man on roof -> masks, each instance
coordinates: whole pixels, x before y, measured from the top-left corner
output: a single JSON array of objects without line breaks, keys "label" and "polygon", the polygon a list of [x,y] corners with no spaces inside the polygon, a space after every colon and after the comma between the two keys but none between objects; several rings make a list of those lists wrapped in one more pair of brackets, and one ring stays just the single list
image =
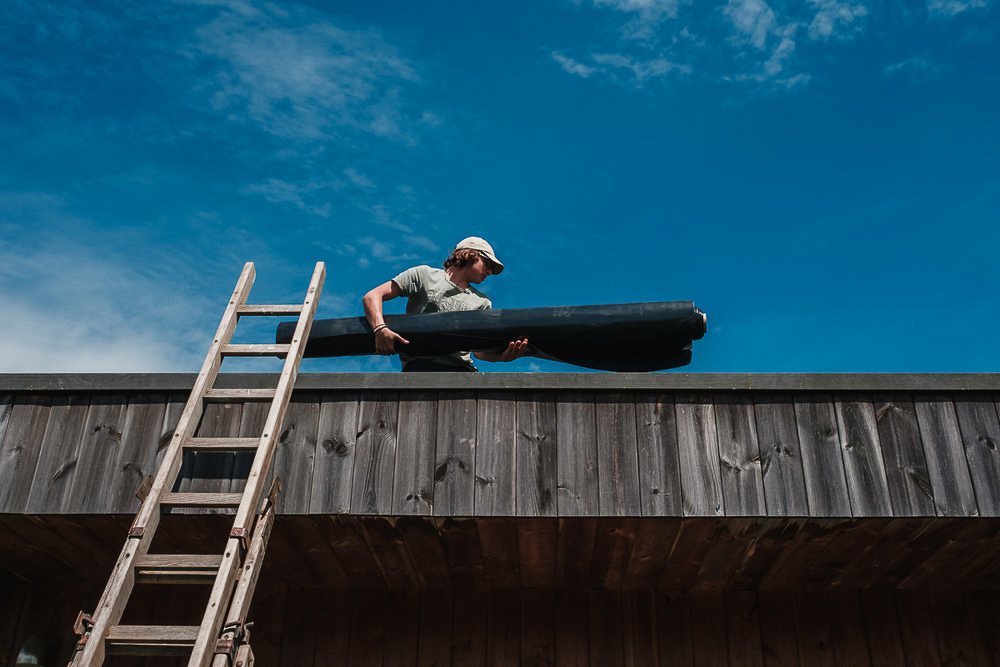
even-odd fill
[{"label": "man on roof", "polygon": [[[492,304],[488,297],[472,285],[479,284],[489,276],[501,273],[504,267],[488,242],[478,237],[468,237],[457,244],[441,270],[424,265],[413,267],[404,271],[391,280],[372,289],[363,298],[364,313],[374,332],[376,352],[385,355],[399,354],[403,371],[476,371],[469,351],[435,356],[418,356],[407,354],[404,349],[397,350],[397,344],[404,347],[410,342],[386,326],[383,317],[383,302],[402,296],[407,296],[406,314],[417,314],[449,311],[490,309]],[[502,352],[474,351],[476,358],[491,362],[508,362],[529,354],[528,340],[510,341]]]}]

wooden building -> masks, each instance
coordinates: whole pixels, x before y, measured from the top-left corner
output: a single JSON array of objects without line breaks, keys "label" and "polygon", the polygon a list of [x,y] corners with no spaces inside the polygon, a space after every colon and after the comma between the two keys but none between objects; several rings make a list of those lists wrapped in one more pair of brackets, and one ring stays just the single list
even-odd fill
[{"label": "wooden building", "polygon": [[[1000,665],[1000,375],[585,374],[307,374],[300,376],[272,470],[284,483],[264,571],[254,600],[252,644],[260,665]],[[156,465],[194,380],[194,375],[5,375],[0,384],[0,666],[14,665],[22,648],[39,656],[38,664],[66,664],[73,647],[72,623],[79,610],[93,610],[138,506],[135,487]],[[231,519],[222,513],[164,516],[153,550],[211,554],[225,542]],[[125,616],[143,622],[197,623],[207,592],[201,587],[139,586]],[[181,490],[239,490],[249,455],[197,453],[185,459]],[[264,407],[250,403],[209,405],[200,427],[200,435],[237,436],[259,430]],[[179,664],[177,659],[113,657],[110,665]],[[268,386],[268,377],[224,375],[219,384]]]}]

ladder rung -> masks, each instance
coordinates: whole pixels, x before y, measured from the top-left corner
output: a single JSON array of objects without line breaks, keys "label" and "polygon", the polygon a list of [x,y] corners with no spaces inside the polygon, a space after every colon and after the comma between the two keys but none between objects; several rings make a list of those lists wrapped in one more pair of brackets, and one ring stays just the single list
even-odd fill
[{"label": "ladder rung", "polygon": [[198,636],[199,626],[116,625],[109,627],[107,638],[109,652],[121,655],[186,655],[190,652]]},{"label": "ladder rung", "polygon": [[302,311],[302,304],[280,305],[244,305],[238,307],[237,312],[240,315],[257,316],[286,316],[299,315]]},{"label": "ladder rung", "polygon": [[233,452],[234,451],[251,451],[256,450],[259,444],[259,438],[189,438],[185,444],[186,449],[194,451],[204,451],[208,450]]},{"label": "ladder rung", "polygon": [[136,558],[134,563],[138,582],[158,584],[213,583],[215,579],[222,562],[222,556],[213,554],[147,554]]},{"label": "ladder rung", "polygon": [[221,507],[239,507],[242,499],[242,493],[187,493],[169,492],[163,494],[161,504],[165,506],[202,508]]},{"label": "ladder rung", "polygon": [[207,401],[227,401],[231,400],[236,401],[268,401],[274,398],[276,391],[275,389],[260,389],[232,388],[224,389],[214,388],[206,390],[203,397]]},{"label": "ladder rung", "polygon": [[273,357],[286,358],[290,349],[290,344],[230,344],[224,345],[221,349],[221,353],[223,357]]}]

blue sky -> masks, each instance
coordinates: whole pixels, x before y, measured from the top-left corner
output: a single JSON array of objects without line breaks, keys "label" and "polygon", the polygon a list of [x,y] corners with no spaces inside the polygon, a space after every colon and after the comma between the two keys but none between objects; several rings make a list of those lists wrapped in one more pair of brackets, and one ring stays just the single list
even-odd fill
[{"label": "blue sky", "polygon": [[[846,0],[692,2],[677,0],[592,0],[480,2],[57,2],[5,0],[0,13],[0,372],[196,371],[244,261],[257,263],[256,303],[299,301],[315,261],[326,260],[328,273],[319,317],[359,316],[364,292],[413,264],[439,265],[457,239],[475,234],[491,241],[508,270],[481,285],[498,308],[690,299],[709,314],[709,330],[686,370],[697,372],[851,372],[1000,371],[997,259],[1000,254],[1000,11],[995,0],[866,1]],[[303,371],[377,371],[398,369],[398,361],[374,357],[305,361]],[[512,364],[479,364],[488,371],[572,371],[572,367],[525,358]]]}]

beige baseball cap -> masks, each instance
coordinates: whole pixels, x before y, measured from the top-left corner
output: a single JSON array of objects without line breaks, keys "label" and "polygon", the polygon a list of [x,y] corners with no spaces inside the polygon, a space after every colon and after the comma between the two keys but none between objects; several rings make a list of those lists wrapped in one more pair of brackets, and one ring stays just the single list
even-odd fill
[{"label": "beige baseball cap", "polygon": [[496,266],[495,275],[502,273],[504,267],[502,262],[497,258],[491,245],[486,241],[479,237],[469,237],[457,243],[454,249],[456,251],[462,249],[472,249],[478,251]]}]

